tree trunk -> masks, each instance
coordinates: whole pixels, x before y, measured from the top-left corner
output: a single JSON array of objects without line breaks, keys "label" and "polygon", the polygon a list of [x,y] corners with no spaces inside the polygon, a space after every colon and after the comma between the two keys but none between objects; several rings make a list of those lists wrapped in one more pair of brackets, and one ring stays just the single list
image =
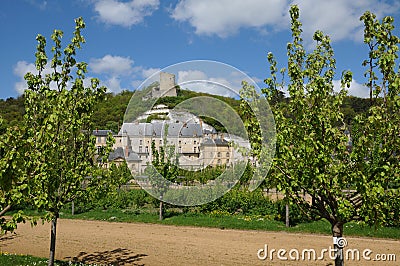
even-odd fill
[{"label": "tree trunk", "polygon": [[52,266],[54,265],[55,255],[56,237],[56,231],[58,214],[56,214],[55,218],[52,219],[51,224],[51,236],[50,251],[50,255],[48,263],[48,266]]},{"label": "tree trunk", "polygon": [[159,219],[160,221],[163,220],[163,201],[160,200],[159,211]]},{"label": "tree trunk", "polygon": [[289,206],[287,203],[285,207],[286,208],[285,217],[285,221],[286,227],[289,227],[290,226],[289,213]]},{"label": "tree trunk", "polygon": [[75,208],[74,207],[74,201],[72,201],[71,208],[71,215],[74,215]]},{"label": "tree trunk", "polygon": [[341,222],[336,222],[332,224],[332,232],[333,238],[337,240],[336,241],[334,240],[335,260],[335,266],[344,266],[344,260],[343,249],[347,244],[346,239],[342,238],[343,234],[343,223]]},{"label": "tree trunk", "polygon": [[7,205],[0,213],[0,217],[4,215],[7,211],[11,209],[11,205]]}]

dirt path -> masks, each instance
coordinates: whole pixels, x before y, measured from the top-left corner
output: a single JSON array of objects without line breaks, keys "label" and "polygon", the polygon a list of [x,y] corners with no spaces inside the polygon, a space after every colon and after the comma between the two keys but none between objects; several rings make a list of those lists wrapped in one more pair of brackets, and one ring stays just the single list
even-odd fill
[{"label": "dirt path", "polygon": [[[272,262],[269,257],[264,260],[258,259],[257,252],[268,244],[268,253],[273,249],[284,249],[288,252],[292,249],[298,249],[300,260],[304,249],[315,249],[317,258],[321,253],[322,248],[328,249],[332,241],[331,237],[307,234],[297,234],[256,231],[228,230],[206,228],[170,226],[134,223],[117,223],[60,219],[58,225],[56,258],[63,260],[77,260],[89,263],[120,265],[300,265],[328,265],[332,262],[326,252],[324,260],[316,260],[296,261],[290,260],[288,253],[284,254],[289,260],[285,261],[279,260],[275,251]],[[20,225],[14,235],[9,234],[0,238],[0,251],[21,254],[29,254],[42,257],[48,257],[50,225],[46,223],[32,228],[27,224]],[[364,238],[347,238],[348,248],[360,250],[360,261],[347,260],[345,265],[400,265],[400,241]],[[377,254],[396,254],[397,261],[367,261],[362,258],[362,253],[365,249],[369,249],[373,252],[367,255],[372,259]],[[295,250],[290,255],[296,256]],[[261,251],[260,256],[265,255]]]}]

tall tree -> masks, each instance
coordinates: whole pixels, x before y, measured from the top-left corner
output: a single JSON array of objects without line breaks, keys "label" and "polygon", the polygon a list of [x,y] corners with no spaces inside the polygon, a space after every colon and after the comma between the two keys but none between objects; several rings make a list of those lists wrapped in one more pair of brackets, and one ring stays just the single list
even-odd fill
[{"label": "tall tree", "polygon": [[[85,41],[80,31],[85,27],[83,18],[79,18],[75,20],[76,27],[71,41],[63,50],[61,44],[63,32],[59,30],[54,31],[51,37],[54,44],[51,49],[52,57],[50,63],[46,53],[46,39],[41,34],[35,38],[38,42],[35,63],[38,73],[29,73],[25,75],[28,87],[25,92],[26,108],[25,120],[29,127],[27,128],[28,142],[32,144],[32,150],[28,153],[29,161],[27,167],[32,170],[29,177],[34,181],[31,189],[34,194],[34,202],[38,208],[47,212],[45,219],[51,220],[51,237],[49,265],[54,265],[57,221],[61,208],[67,203],[76,200],[85,193],[84,187],[97,178],[96,172],[97,168],[95,140],[91,134],[93,129],[91,119],[95,105],[103,96],[106,89],[99,86],[99,79],[92,78],[88,87],[84,85],[85,74],[87,70],[87,64],[83,62],[77,62],[75,58],[77,51]],[[51,68],[51,73],[44,74],[45,68]]]},{"label": "tall tree", "polygon": [[[319,31],[315,32],[313,38],[316,42],[316,48],[308,54],[303,46],[301,34],[302,30],[299,18],[299,10],[297,6],[292,6],[290,12],[293,41],[288,44],[287,49],[288,61],[287,72],[289,80],[288,89],[290,98],[286,107],[274,108],[277,131],[276,155],[273,165],[274,174],[270,176],[279,189],[293,202],[300,206],[306,215],[313,217],[326,218],[331,224],[331,229],[334,240],[343,235],[343,224],[353,219],[357,213],[350,195],[344,191],[351,185],[351,174],[347,170],[349,155],[346,148],[347,138],[340,127],[343,123],[343,115],[340,108],[346,93],[344,89],[335,94],[333,87],[333,80],[335,73],[335,61],[329,38]],[[268,58],[271,64],[271,77],[266,80],[267,87],[264,91],[270,99],[276,95],[276,90],[283,88],[283,84],[277,84],[275,62],[272,53]],[[334,245],[337,250],[335,264],[343,265],[343,251],[340,245]],[[342,86],[349,83],[351,79],[351,73],[344,72]],[[310,202],[305,200],[304,193],[308,194],[313,198]]]},{"label": "tall tree", "polygon": [[[330,222],[336,250],[335,265],[343,265],[343,242],[336,242],[343,234],[343,224],[353,220],[362,220],[372,223],[384,223],[393,218],[395,206],[399,206],[399,133],[400,117],[399,112],[400,76],[396,70],[396,63],[399,39],[392,34],[393,26],[393,18],[385,17],[381,23],[368,11],[361,18],[365,24],[365,41],[370,47],[369,59],[362,64],[370,66],[366,73],[368,80],[367,84],[376,100],[371,102],[372,106],[367,115],[359,115],[353,125],[353,149],[348,149],[349,140],[344,132],[343,115],[340,108],[346,92],[343,87],[350,85],[351,73],[346,71],[342,73],[342,90],[336,94],[333,89],[333,79],[335,71],[335,61],[329,38],[318,31],[314,35],[314,39],[317,43],[316,48],[310,53],[305,52],[302,43],[298,6],[292,6],[290,11],[293,41],[288,44],[288,66],[287,71],[289,79],[288,89],[290,97],[287,108],[274,108],[277,128],[277,150],[274,165],[275,175],[271,175],[276,181],[278,188],[291,198],[306,214],[316,218],[325,218]],[[276,82],[276,63],[272,55],[268,55],[271,66],[271,77],[266,80],[267,87],[265,93],[271,98],[276,90],[285,86]],[[302,193],[310,194],[312,201],[306,201]],[[374,72],[375,68],[380,70],[379,75]]]}]

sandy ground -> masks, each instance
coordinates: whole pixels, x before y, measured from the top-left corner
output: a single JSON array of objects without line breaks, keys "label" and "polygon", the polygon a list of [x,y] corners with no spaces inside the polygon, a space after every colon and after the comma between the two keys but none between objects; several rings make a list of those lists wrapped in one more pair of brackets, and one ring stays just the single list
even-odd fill
[{"label": "sandy ground", "polygon": [[[305,234],[293,234],[282,232],[251,231],[189,227],[183,227],[134,223],[114,223],[98,221],[90,221],[59,219],[57,233],[56,259],[72,261],[81,261],[86,263],[106,265],[301,265],[332,265],[332,261],[326,251],[324,260],[308,260],[305,252],[306,261],[301,260],[303,249],[315,249],[317,258],[321,253],[322,249],[331,247],[332,238],[328,236]],[[30,224],[23,224],[19,226],[15,234],[8,234],[0,238],[0,251],[19,254],[27,254],[43,257],[48,257],[50,223],[31,228]],[[347,249],[358,249],[360,253],[360,261],[350,259],[345,262],[346,265],[400,265],[400,241],[365,238],[349,238]],[[382,259],[386,254],[396,254],[396,261],[374,261],[375,256],[381,254]],[[289,260],[280,260],[276,251],[272,253],[272,261],[269,256],[272,249],[285,249],[287,253],[282,255]],[[300,261],[291,260],[288,253],[291,249],[298,249]],[[268,245],[267,259],[259,260],[257,253],[260,257],[264,256],[264,252],[257,252]],[[368,261],[361,256],[365,249],[369,249],[373,252],[365,255],[372,259]],[[291,251],[292,258],[296,256],[296,251]]]}]

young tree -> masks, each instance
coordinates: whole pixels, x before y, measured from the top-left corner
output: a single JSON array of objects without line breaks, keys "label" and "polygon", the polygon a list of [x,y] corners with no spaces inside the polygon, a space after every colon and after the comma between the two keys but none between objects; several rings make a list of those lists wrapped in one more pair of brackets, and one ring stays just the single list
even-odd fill
[{"label": "young tree", "polygon": [[[299,10],[297,6],[292,6],[290,12],[293,41],[287,45],[288,62],[287,71],[289,80],[288,89],[290,97],[289,101],[284,108],[274,108],[277,131],[276,155],[273,165],[274,174],[270,175],[277,187],[281,191],[295,203],[301,207],[307,216],[325,218],[331,223],[332,234],[334,238],[343,236],[343,224],[353,219],[356,215],[355,207],[349,194],[345,192],[351,185],[351,174],[347,170],[349,156],[346,147],[347,139],[341,128],[343,124],[343,115],[339,109],[346,93],[344,89],[335,94],[333,87],[333,80],[335,72],[335,60],[329,37],[318,30],[313,37],[317,44],[315,49],[308,54],[303,46],[301,35],[301,24],[299,20]],[[265,80],[268,88],[264,91],[270,99],[277,94],[276,90],[284,84],[277,84],[276,77],[275,61],[271,53],[268,58],[271,64],[271,77]],[[342,265],[343,261],[341,245],[334,245],[337,250],[335,264]],[[348,84],[352,78],[350,73],[344,72],[342,85]],[[311,202],[306,201],[303,193],[309,194],[312,198]]]},{"label": "young tree", "polygon": [[[370,69],[366,72],[369,79],[368,84],[376,96],[383,91],[383,98],[376,100],[367,117],[361,116],[356,120],[353,131],[353,150],[348,149],[348,138],[344,133],[343,115],[340,109],[345,93],[344,87],[349,85],[351,78],[351,72],[342,72],[342,90],[336,94],[333,89],[333,80],[335,68],[335,61],[328,37],[318,31],[313,35],[318,46],[310,53],[306,52],[302,44],[298,6],[292,6],[290,10],[293,42],[288,44],[288,74],[290,81],[288,87],[290,98],[286,108],[274,108],[277,128],[277,149],[273,169],[277,187],[287,195],[308,215],[315,218],[325,218],[330,222],[336,250],[335,265],[343,265],[343,242],[337,242],[337,238],[343,237],[343,224],[353,220],[362,220],[380,222],[388,221],[388,214],[393,214],[393,203],[399,202],[399,105],[399,74],[394,72],[399,40],[391,34],[393,18],[385,18],[382,24],[375,21],[375,17],[368,12],[361,18],[366,25],[365,32],[365,41],[371,47],[370,59],[365,61],[363,65],[378,66],[381,72],[381,86],[376,85],[377,75]],[[266,79],[267,88],[264,92],[269,96],[274,95],[279,86],[284,87],[276,82],[276,69],[271,67],[271,78]],[[303,193],[310,195],[312,199],[309,203],[304,199]],[[276,66],[273,56],[269,55],[271,66]]]},{"label": "young tree", "polygon": [[[30,126],[27,128],[28,140],[32,147],[28,155],[28,161],[27,168],[31,170],[30,174],[33,184],[31,188],[35,205],[41,210],[45,210],[47,214],[44,218],[51,221],[51,236],[49,266],[54,264],[57,220],[61,209],[66,203],[76,200],[85,193],[84,189],[91,181],[98,179],[95,140],[92,134],[92,124],[91,119],[95,105],[104,95],[106,88],[99,86],[99,79],[92,78],[88,87],[84,85],[87,64],[83,62],[77,62],[75,58],[77,51],[85,41],[80,32],[85,26],[82,17],[75,20],[76,25],[71,42],[62,51],[61,42],[63,31],[55,30],[51,36],[55,46],[51,47],[52,57],[50,63],[46,53],[46,38],[39,34],[36,39],[38,42],[35,63],[38,73],[28,73],[25,77],[29,89],[25,90],[26,104],[25,122]],[[51,68],[51,72],[47,74],[43,71],[47,68]]]},{"label": "young tree", "polygon": [[[156,193],[159,197],[159,220],[163,220],[164,209],[163,200],[163,196],[167,191],[169,187],[169,181],[173,182],[176,180],[179,168],[178,165],[178,158],[175,152],[175,146],[171,145],[167,145],[167,139],[165,136],[164,140],[164,145],[160,147],[160,151],[157,151],[154,140],[151,145],[152,159],[152,167],[147,167],[146,170],[149,169],[150,174],[149,177]],[[161,175],[163,179],[156,178]],[[166,129],[166,137],[168,129]]]}]

